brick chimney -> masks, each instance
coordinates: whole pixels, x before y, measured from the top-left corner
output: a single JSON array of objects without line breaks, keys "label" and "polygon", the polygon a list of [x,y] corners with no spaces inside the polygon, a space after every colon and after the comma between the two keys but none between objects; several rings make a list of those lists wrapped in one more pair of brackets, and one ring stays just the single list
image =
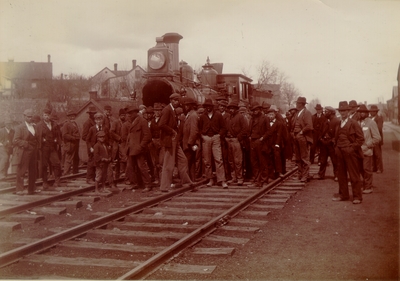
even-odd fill
[{"label": "brick chimney", "polygon": [[97,100],[97,91],[89,91],[90,99],[91,100]]},{"label": "brick chimney", "polygon": [[48,59],[48,63],[51,63],[51,57],[49,53],[47,57]]},{"label": "brick chimney", "polygon": [[118,67],[117,63],[114,63],[114,71],[117,71],[117,65]]},{"label": "brick chimney", "polygon": [[136,60],[132,60],[132,69],[135,69],[136,67],[136,62],[137,64]]}]

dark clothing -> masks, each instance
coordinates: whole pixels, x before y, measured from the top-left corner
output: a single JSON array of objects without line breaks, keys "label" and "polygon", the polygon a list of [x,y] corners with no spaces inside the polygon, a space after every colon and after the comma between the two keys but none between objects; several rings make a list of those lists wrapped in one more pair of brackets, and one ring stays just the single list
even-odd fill
[{"label": "dark clothing", "polygon": [[253,181],[257,184],[261,184],[268,181],[267,162],[267,157],[266,152],[262,150],[264,143],[259,139],[266,134],[267,128],[267,123],[266,118],[264,114],[259,114],[261,115],[253,117],[250,121],[249,127],[250,149],[250,154],[252,167]]},{"label": "dark clothing", "polygon": [[207,136],[211,137],[217,134],[219,134],[221,138],[224,138],[226,134],[226,128],[225,121],[223,117],[220,112],[216,111],[214,111],[212,117],[211,115],[211,119],[208,115],[208,112],[204,112],[200,117],[199,122],[199,131],[201,135]]},{"label": "dark clothing", "polygon": [[72,173],[78,173],[79,159],[79,146],[80,134],[79,129],[75,121],[67,120],[64,124],[61,130],[64,146],[65,157],[63,174],[68,174],[72,166]]},{"label": "dark clothing", "polygon": [[336,129],[340,124],[340,120],[335,116],[330,119],[326,118],[326,120],[323,126],[322,132],[320,140],[321,141],[320,152],[320,166],[318,174],[322,180],[325,176],[328,159],[330,157],[333,167],[334,177],[337,177],[337,163],[335,151],[334,146],[334,141]]},{"label": "dark clothing", "polygon": [[104,186],[107,178],[107,173],[109,164],[111,159],[110,154],[111,154],[109,150],[105,144],[100,142],[98,142],[94,145],[93,150],[93,162],[94,160],[96,174],[95,181],[102,184],[104,188]]},{"label": "dark clothing", "polygon": [[0,180],[6,177],[10,162],[9,160],[12,153],[12,143],[14,136],[15,131],[11,128],[8,132],[5,127],[0,129]]},{"label": "dark clothing", "polygon": [[321,139],[323,127],[326,121],[326,117],[322,113],[318,115],[317,113],[312,116],[313,130],[313,144],[311,145],[310,152],[310,161],[313,165],[315,158],[315,154],[320,150],[321,142],[320,138]]}]

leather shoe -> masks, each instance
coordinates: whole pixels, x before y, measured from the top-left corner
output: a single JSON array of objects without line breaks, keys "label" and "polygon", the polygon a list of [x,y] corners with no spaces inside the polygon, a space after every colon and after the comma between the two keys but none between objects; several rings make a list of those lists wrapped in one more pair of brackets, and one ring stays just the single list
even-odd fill
[{"label": "leather shoe", "polygon": [[347,201],[348,199],[340,197],[334,197],[333,196],[332,201],[338,201],[336,202],[341,201]]},{"label": "leather shoe", "polygon": [[362,194],[363,193],[364,194],[369,194],[373,192],[373,189],[372,188],[368,189],[363,190]]},{"label": "leather shoe", "polygon": [[222,185],[223,189],[228,189],[228,184],[227,186],[226,182],[222,182]]},{"label": "leather shoe", "polygon": [[353,199],[353,204],[361,204],[361,200],[357,199],[355,199],[354,201]]},{"label": "leather shoe", "polygon": [[210,187],[214,185],[214,180],[212,179],[211,178],[207,184],[207,186],[209,186]]}]

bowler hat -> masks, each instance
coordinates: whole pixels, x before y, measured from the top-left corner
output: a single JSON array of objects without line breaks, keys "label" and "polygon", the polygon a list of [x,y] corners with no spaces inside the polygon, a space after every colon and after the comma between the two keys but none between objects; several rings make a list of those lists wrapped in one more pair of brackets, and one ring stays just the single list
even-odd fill
[{"label": "bowler hat", "polygon": [[243,113],[244,111],[244,114],[247,110],[245,106],[241,106],[239,109],[239,112]]},{"label": "bowler hat", "polygon": [[330,111],[335,112],[336,111],[333,107],[329,106],[326,106],[325,109],[326,111]]},{"label": "bowler hat", "polygon": [[358,112],[369,112],[369,111],[365,104],[361,104],[357,111]]},{"label": "bowler hat", "polygon": [[124,115],[126,112],[124,108],[121,108],[119,111],[119,115]]},{"label": "bowler hat", "polygon": [[94,116],[95,119],[101,118],[102,120],[104,117],[102,113],[98,113],[94,114]]},{"label": "bowler hat", "polygon": [[34,114],[32,109],[26,109],[23,113],[24,115],[29,117],[33,117]]},{"label": "bowler hat", "polygon": [[150,107],[147,107],[145,112],[148,113],[154,113],[154,110],[152,106],[148,106]]},{"label": "bowler hat", "polygon": [[261,107],[261,105],[257,102],[256,101],[252,103],[250,108],[251,110],[260,109]]},{"label": "bowler hat", "polygon": [[203,104],[203,106],[214,106],[214,105],[211,99],[210,98],[206,98]]},{"label": "bowler hat", "polygon": [[69,116],[76,115],[76,112],[72,110],[68,110],[67,114],[65,115]]},{"label": "bowler hat", "polygon": [[96,136],[99,137],[105,137],[106,135],[104,131],[100,131],[96,133]]},{"label": "bowler hat", "polygon": [[371,105],[371,106],[369,111],[376,112],[374,111],[379,111],[378,107],[376,106],[378,105]]},{"label": "bowler hat", "polygon": [[296,107],[292,107],[288,109],[290,110],[288,111],[293,111],[291,110],[296,111],[297,111],[297,108]]},{"label": "bowler hat", "polygon": [[265,102],[262,103],[262,108],[265,109],[269,109],[271,105],[269,103]]},{"label": "bowler hat", "polygon": [[163,108],[160,103],[155,103],[154,106],[154,110],[162,110]]},{"label": "bowler hat", "polygon": [[224,96],[218,96],[214,99],[216,99],[216,101],[228,101],[228,99]]},{"label": "bowler hat", "polygon": [[317,110],[321,110],[324,108],[320,105],[322,104],[317,104],[315,108]]},{"label": "bowler hat", "polygon": [[172,99],[180,99],[182,96],[181,95],[177,93],[174,93],[170,95],[169,97],[170,101]]},{"label": "bowler hat", "polygon": [[87,113],[90,113],[88,114],[93,113],[93,114],[97,113],[96,107],[94,106],[89,106]]},{"label": "bowler hat", "polygon": [[336,109],[339,111],[343,111],[348,110],[350,109],[347,101],[340,101],[339,103],[339,107]]},{"label": "bowler hat", "polygon": [[349,103],[349,107],[351,108],[358,107],[358,105],[356,101],[355,100],[351,100]]},{"label": "bowler hat", "polygon": [[270,112],[278,112],[278,107],[277,109],[276,105],[271,105],[267,112],[269,113]]},{"label": "bowler hat", "polygon": [[238,101],[231,101],[228,105],[227,107],[229,108],[233,108],[231,107],[235,108],[239,108],[239,104]]},{"label": "bowler hat", "polygon": [[227,107],[228,105],[228,101],[226,100],[220,100],[219,102],[218,100],[218,105]]},{"label": "bowler hat", "polygon": [[305,97],[298,97],[297,101],[296,102],[296,103],[300,103],[307,104],[306,99]]},{"label": "bowler hat", "polygon": [[189,97],[185,97],[183,103],[183,104],[187,105],[188,104],[195,104],[195,105],[197,104],[196,100],[193,100],[195,99]]},{"label": "bowler hat", "polygon": [[183,113],[183,109],[181,107],[177,107],[175,110],[176,115],[178,115],[178,116]]},{"label": "bowler hat", "polygon": [[137,106],[131,105],[132,106],[128,106],[127,110],[126,108],[126,113],[135,112],[133,111],[139,112],[139,108]]}]

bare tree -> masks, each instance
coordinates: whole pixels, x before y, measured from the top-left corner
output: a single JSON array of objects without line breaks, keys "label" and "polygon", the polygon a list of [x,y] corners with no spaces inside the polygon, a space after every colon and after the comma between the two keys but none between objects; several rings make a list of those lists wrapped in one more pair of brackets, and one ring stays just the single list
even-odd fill
[{"label": "bare tree", "polygon": [[282,99],[289,109],[290,107],[295,105],[295,102],[300,95],[300,93],[296,87],[291,83],[289,83],[285,81],[281,85],[281,95]]},{"label": "bare tree", "polygon": [[268,84],[276,84],[278,80],[280,71],[268,61],[263,61],[259,67],[257,68],[259,74],[257,80],[257,84],[256,88],[261,90]]}]

